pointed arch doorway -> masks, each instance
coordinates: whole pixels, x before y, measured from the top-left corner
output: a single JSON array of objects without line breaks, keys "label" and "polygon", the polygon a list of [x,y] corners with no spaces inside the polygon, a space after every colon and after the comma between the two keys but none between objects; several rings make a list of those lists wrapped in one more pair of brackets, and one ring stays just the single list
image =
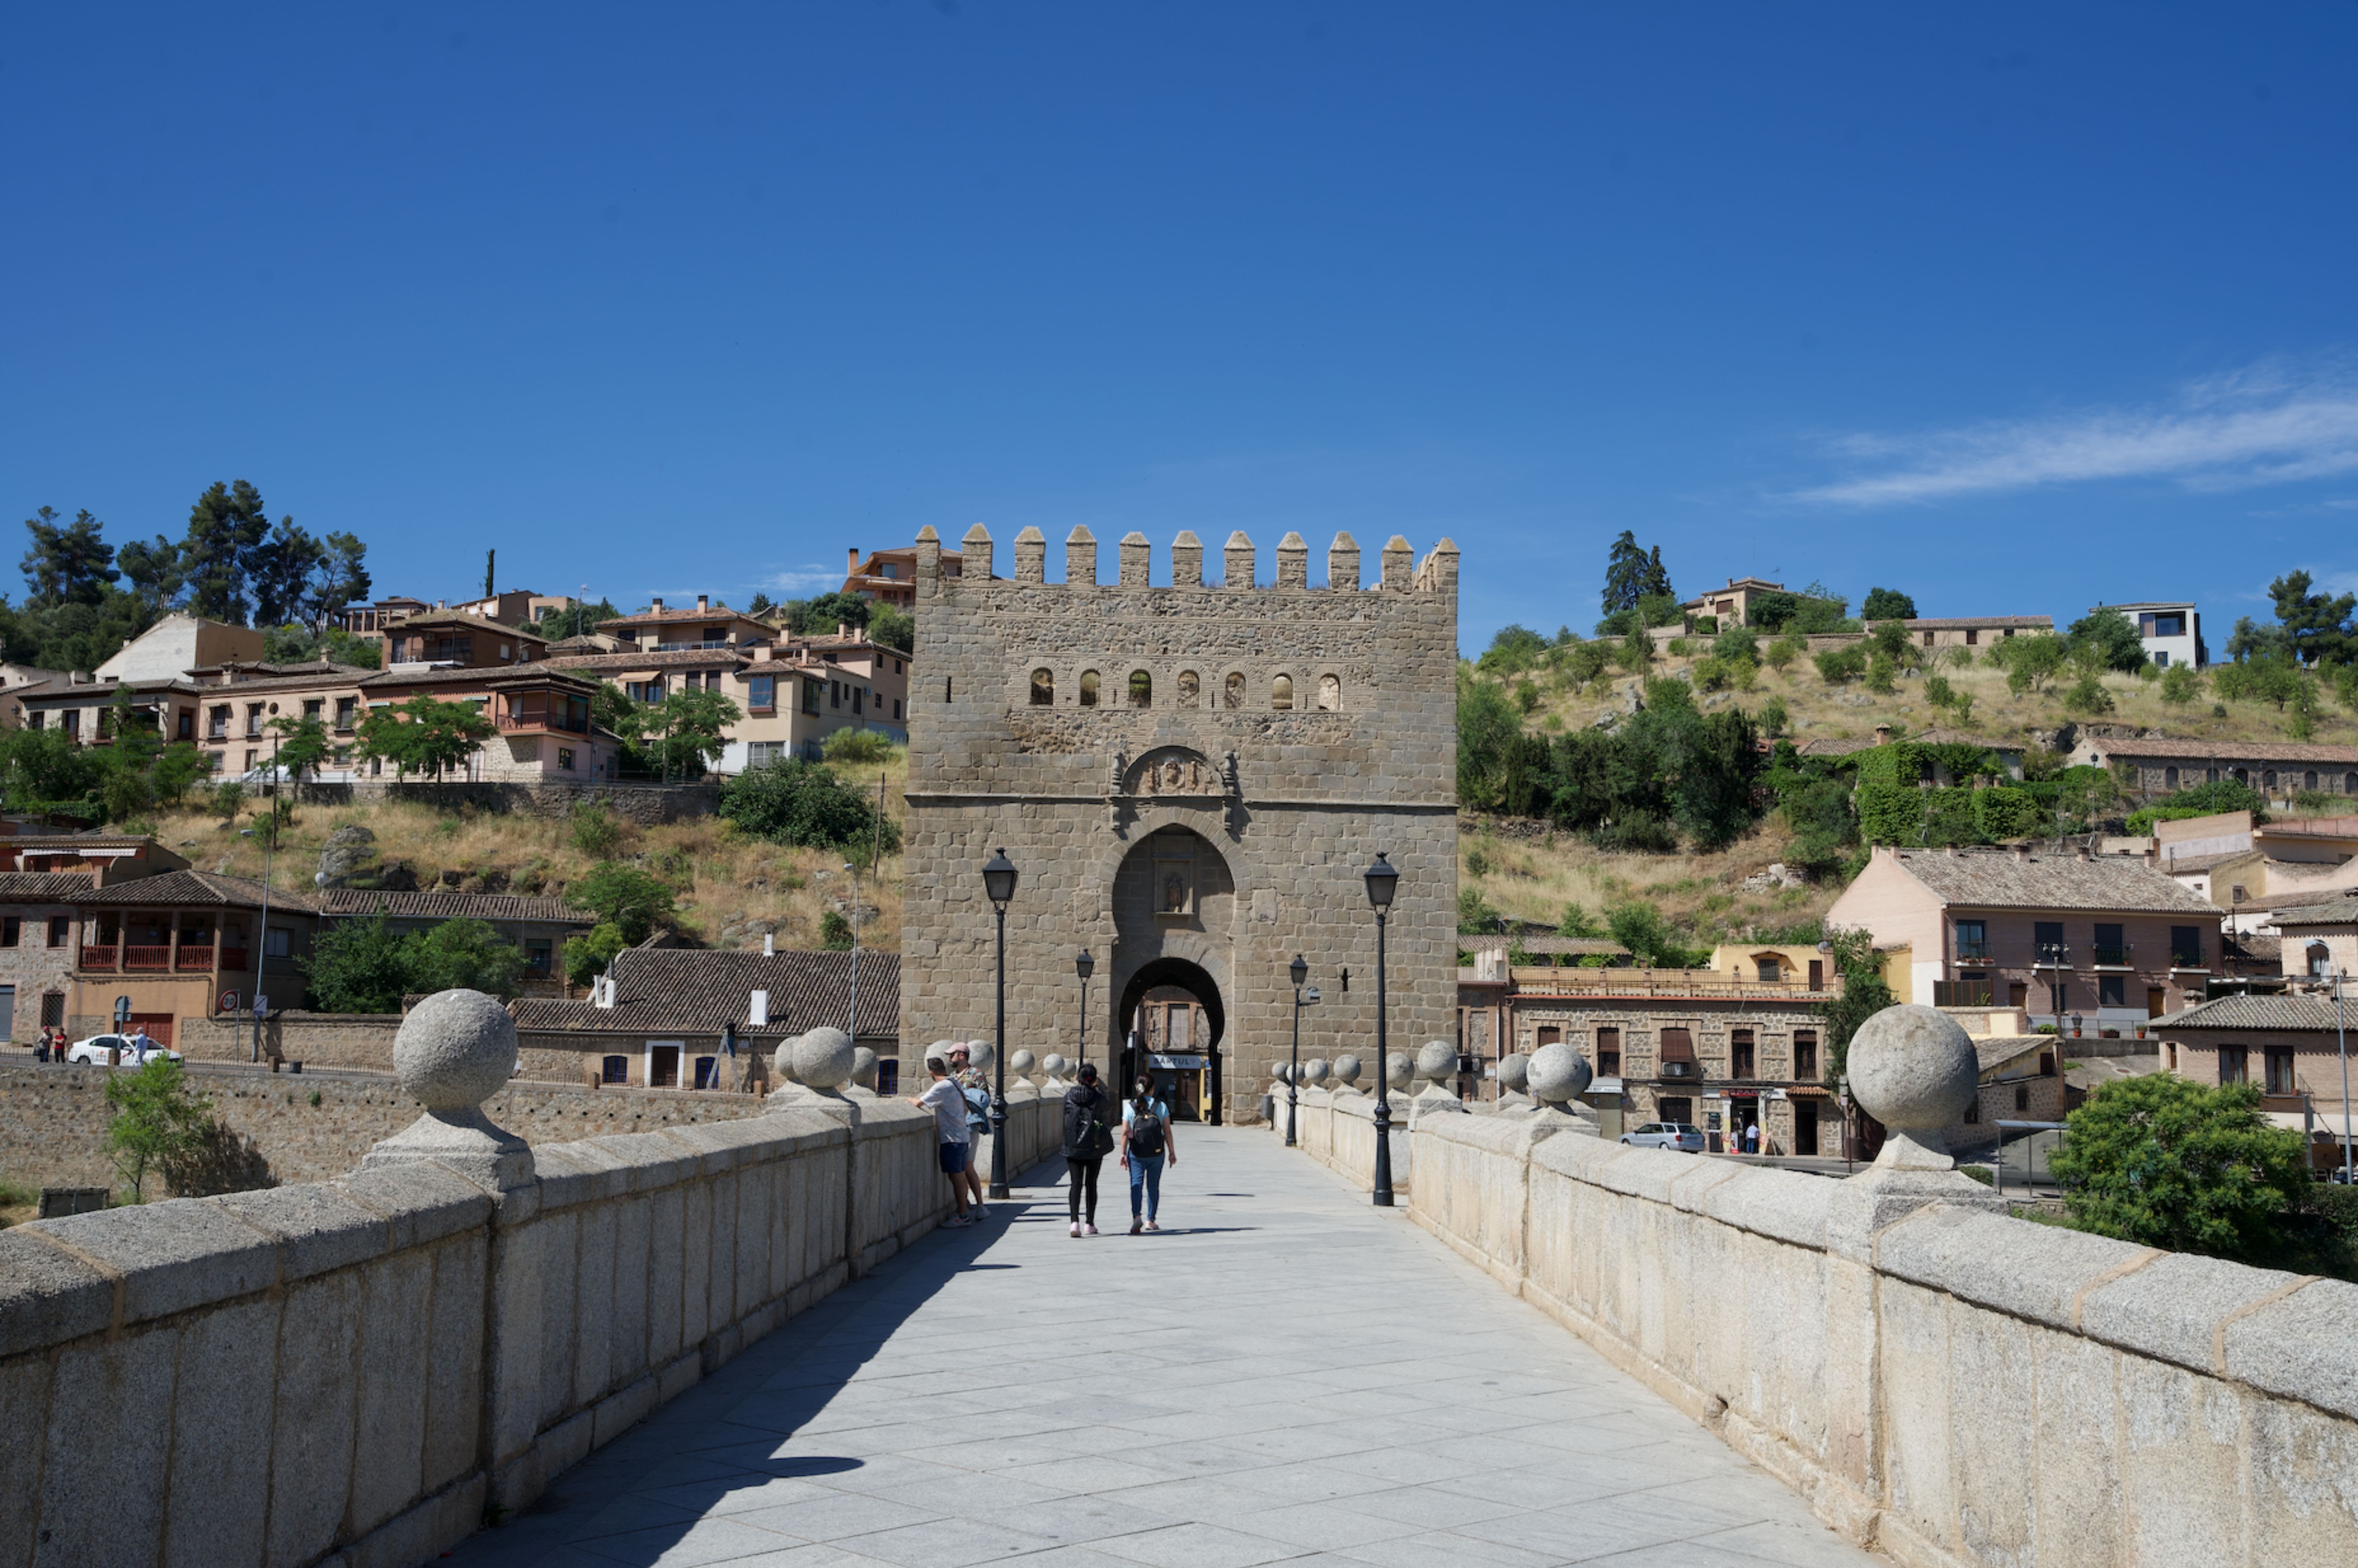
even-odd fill
[{"label": "pointed arch doorway", "polygon": [[1184,957],[1163,957],[1149,960],[1131,975],[1120,994],[1116,1014],[1124,1044],[1119,1057],[1120,1091],[1127,1097],[1141,1076],[1152,1078],[1158,1097],[1170,1106],[1174,1120],[1220,1121],[1222,1084],[1220,1044],[1226,1032],[1226,1008],[1217,982],[1204,968]]}]

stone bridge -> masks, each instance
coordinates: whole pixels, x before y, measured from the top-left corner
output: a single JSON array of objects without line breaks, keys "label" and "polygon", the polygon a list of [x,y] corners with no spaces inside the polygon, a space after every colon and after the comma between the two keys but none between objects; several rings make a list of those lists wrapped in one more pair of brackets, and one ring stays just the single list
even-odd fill
[{"label": "stone bridge", "polygon": [[448,992],[413,1011],[397,1061],[427,1114],[341,1181],[38,1222],[0,1236],[0,1564],[518,1564],[709,1563],[1174,1568],[1262,1563],[1828,1564],[2307,1564],[2358,1562],[2358,1288],[2137,1249],[2005,1217],[1920,1138],[1957,1078],[1943,1042],[1895,1029],[1853,1046],[1853,1084],[1896,1133],[1878,1166],[1844,1182],[1599,1141],[1544,1062],[1527,1098],[1470,1114],[1440,1091],[1403,1100],[1393,1151],[1404,1206],[1369,1206],[1374,1102],[1353,1089],[1303,1094],[1298,1150],[1277,1130],[1180,1128],[1162,1234],[1071,1238],[1052,1162],[1056,1085],[1010,1093],[1009,1163],[1033,1175],[980,1227],[931,1236],[946,1208],[928,1116],[857,1087],[849,1041],[822,1030],[787,1046],[769,1115],[527,1150],[481,1115],[514,1055],[503,1011]]}]

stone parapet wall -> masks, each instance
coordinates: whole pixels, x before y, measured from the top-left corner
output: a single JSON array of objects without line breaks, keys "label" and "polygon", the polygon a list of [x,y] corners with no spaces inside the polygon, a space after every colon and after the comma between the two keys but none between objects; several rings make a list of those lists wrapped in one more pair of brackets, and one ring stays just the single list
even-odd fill
[{"label": "stone parapet wall", "polygon": [[[434,1162],[365,1170],[327,1182],[38,1221],[0,1233],[0,1556],[1,1563],[336,1563],[341,1568],[414,1568],[477,1529],[489,1512],[525,1509],[559,1471],[611,1440],[821,1296],[922,1236],[948,1211],[929,1112],[857,1091],[736,1119],[537,1145],[534,1178],[495,1194]],[[1021,1169],[1055,1146],[1053,1106],[1022,1090],[1010,1096],[1011,1166]],[[513,1097],[484,1108],[502,1120],[525,1108]]]},{"label": "stone parapet wall", "polygon": [[[1358,1186],[1372,1190],[1376,1143],[1373,1096],[1352,1090],[1303,1089],[1295,1110],[1297,1148]],[[1409,1136],[1409,1108],[1405,1097],[1393,1098],[1390,1135],[1391,1174],[1395,1195],[1407,1193],[1411,1179],[1412,1145]],[[1277,1086],[1271,1130],[1282,1139],[1288,1117],[1284,1085]]]},{"label": "stone parapet wall", "polygon": [[[266,1013],[262,1021],[261,1056],[317,1066],[391,1072],[392,1046],[401,1022],[401,1014],[336,1014],[289,1011]],[[173,1047],[191,1060],[244,1063],[252,1059],[255,1044],[252,1016],[222,1014],[211,1017],[185,1017],[179,1022]]]},{"label": "stone parapet wall", "polygon": [[1877,1206],[1866,1184],[1603,1142],[1558,1118],[1514,1110],[1418,1119],[1412,1217],[1801,1492],[1823,1519],[1855,1541],[1924,1568],[2329,1563],[2358,1562],[2358,1286],[2169,1253],[1937,1202],[1898,1214]]}]

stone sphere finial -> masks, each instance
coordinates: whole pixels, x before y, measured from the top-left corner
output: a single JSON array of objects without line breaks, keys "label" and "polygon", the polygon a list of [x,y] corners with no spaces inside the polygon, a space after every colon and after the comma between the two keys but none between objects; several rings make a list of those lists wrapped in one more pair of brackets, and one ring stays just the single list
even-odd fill
[{"label": "stone sphere finial", "polygon": [[1330,1070],[1329,1065],[1324,1058],[1314,1058],[1303,1065],[1303,1075],[1305,1082],[1312,1087],[1316,1087],[1324,1083],[1329,1076]]},{"label": "stone sphere finial", "polygon": [[824,1026],[809,1031],[791,1044],[795,1078],[807,1087],[823,1090],[835,1089],[851,1080],[856,1065],[856,1049],[849,1034],[840,1029]]},{"label": "stone sphere finial", "polygon": [[1346,1054],[1336,1057],[1331,1068],[1336,1080],[1346,1087],[1354,1085],[1364,1070],[1359,1058],[1352,1054]]},{"label": "stone sphere finial", "polygon": [[858,1046],[854,1048],[854,1064],[851,1081],[872,1090],[876,1083],[879,1059],[875,1052],[869,1047]]},{"label": "stone sphere finial", "polygon": [[1529,1086],[1529,1072],[1533,1058],[1520,1052],[1503,1056],[1498,1064],[1497,1080],[1502,1091],[1525,1092]]},{"label": "stone sphere finial", "polygon": [[[1025,1076],[1038,1065],[1033,1054],[1028,1050],[1019,1050],[1011,1054],[1009,1061],[1010,1071],[1018,1077]],[[1052,1065],[1048,1070],[1052,1073],[1055,1070]]]},{"label": "stone sphere finial", "polygon": [[1384,1070],[1387,1086],[1393,1088],[1405,1087],[1415,1073],[1415,1063],[1410,1054],[1387,1052]]},{"label": "stone sphere finial", "polygon": [[1040,1064],[1047,1076],[1052,1078],[1061,1077],[1068,1065],[1065,1057],[1059,1053],[1049,1053]]},{"label": "stone sphere finial", "polygon": [[1891,1131],[1945,1156],[1941,1130],[1961,1119],[1978,1094],[1979,1061],[1970,1036],[1957,1022],[1930,1006],[1901,1003],[1877,1012],[1856,1030],[1847,1055],[1848,1087],[1861,1108]]},{"label": "stone sphere finial", "polygon": [[1282,1062],[1273,1064],[1272,1076],[1276,1082],[1282,1084],[1292,1082],[1292,1070],[1289,1064]]},{"label": "stone sphere finial", "polygon": [[964,1043],[968,1045],[969,1065],[978,1071],[985,1071],[990,1068],[995,1059],[995,1050],[991,1044],[985,1041],[974,1040]]},{"label": "stone sphere finial", "polygon": [[1586,1090],[1593,1079],[1593,1070],[1587,1061],[1570,1044],[1555,1043],[1541,1047],[1528,1059],[1527,1075],[1528,1092],[1536,1099],[1550,1105],[1566,1105]]},{"label": "stone sphere finial", "polygon": [[1419,1047],[1415,1054],[1415,1068],[1419,1075],[1437,1083],[1455,1077],[1458,1055],[1455,1046],[1446,1042],[1435,1040],[1428,1042]]},{"label": "stone sphere finial", "polygon": [[518,1059],[517,1038],[512,1017],[494,998],[472,989],[449,989],[432,994],[413,1008],[399,1027],[393,1051],[395,1071],[402,1089],[431,1111],[453,1112],[475,1109],[506,1087]]}]

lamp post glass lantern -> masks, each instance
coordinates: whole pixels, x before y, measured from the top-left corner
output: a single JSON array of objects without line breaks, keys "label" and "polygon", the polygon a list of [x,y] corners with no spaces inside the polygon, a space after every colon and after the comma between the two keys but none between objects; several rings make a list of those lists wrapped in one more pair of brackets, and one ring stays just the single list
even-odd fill
[{"label": "lamp post glass lantern", "polygon": [[992,1144],[989,1197],[997,1200],[1010,1196],[1003,1131],[1007,1118],[1004,1087],[1006,1056],[1005,1033],[1005,914],[1019,881],[1017,870],[1001,847],[983,868],[981,873],[987,896],[995,907],[997,936],[996,963],[996,1022],[994,1045],[994,1087],[989,1117]]},{"label": "lamp post glass lantern", "polygon": [[1297,953],[1289,967],[1289,976],[1293,989],[1293,1038],[1288,1077],[1287,1117],[1285,1146],[1293,1147],[1296,1143],[1296,1114],[1300,1063],[1299,1051],[1299,1033],[1303,985],[1309,969],[1303,957]]},{"label": "lamp post glass lantern", "polygon": [[1387,1033],[1386,925],[1389,908],[1393,901],[1400,875],[1384,853],[1379,853],[1375,862],[1362,874],[1369,903],[1376,915],[1378,942],[1377,974],[1378,981],[1376,1104],[1374,1108],[1375,1156],[1372,1200],[1374,1206],[1394,1206],[1389,1144],[1390,1119],[1388,1080]]},{"label": "lamp post glass lantern", "polygon": [[1076,1040],[1076,1065],[1086,1066],[1087,1057],[1086,1049],[1087,1009],[1087,997],[1089,981],[1094,972],[1095,963],[1092,954],[1084,948],[1076,958],[1076,972],[1080,984],[1080,1009],[1077,1021]]}]

